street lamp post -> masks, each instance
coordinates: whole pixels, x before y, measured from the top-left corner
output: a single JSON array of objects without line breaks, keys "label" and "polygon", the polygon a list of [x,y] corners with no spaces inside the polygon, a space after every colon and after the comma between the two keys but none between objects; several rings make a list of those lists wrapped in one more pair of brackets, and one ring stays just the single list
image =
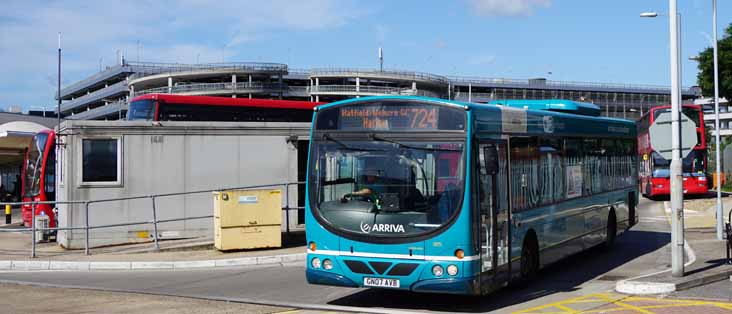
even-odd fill
[{"label": "street lamp post", "polygon": [[683,249],[684,244],[683,209],[683,186],[680,141],[680,79],[679,75],[680,71],[680,57],[677,6],[677,0],[669,0],[669,16],[670,22],[669,26],[670,34],[671,75],[672,87],[671,91],[672,97],[672,106],[671,110],[672,120],[672,158],[670,166],[671,186],[672,244],[672,276],[681,278],[684,274]]},{"label": "street lamp post", "polygon": [[[669,0],[669,15],[671,83],[671,123],[672,157],[670,167],[670,177],[671,185],[670,189],[671,207],[671,251],[672,276],[681,278],[684,274],[684,260],[683,193],[682,162],[681,163],[680,108],[681,99],[680,84],[680,59],[679,16],[677,12],[677,0]],[[654,12],[647,12],[640,15],[642,17],[656,17],[659,15]]]},{"label": "street lamp post", "polygon": [[716,223],[717,239],[721,241],[724,239],[723,228],[723,212],[721,198],[721,188],[720,161],[720,143],[719,116],[719,102],[718,79],[718,72],[717,29],[717,0],[712,0],[713,8],[713,54],[714,76],[714,97],[715,119],[715,150],[716,182],[717,189],[716,208]]}]

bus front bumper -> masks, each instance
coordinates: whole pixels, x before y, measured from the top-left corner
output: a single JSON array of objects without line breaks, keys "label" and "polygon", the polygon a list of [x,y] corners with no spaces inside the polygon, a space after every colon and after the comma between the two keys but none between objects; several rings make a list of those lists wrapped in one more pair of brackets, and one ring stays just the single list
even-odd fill
[{"label": "bus front bumper", "polygon": [[[470,295],[480,294],[480,287],[477,277],[461,278],[450,278],[428,279],[417,281],[408,288],[402,290],[409,290],[417,292],[451,294]],[[331,272],[311,269],[307,267],[306,274],[307,281],[312,284],[349,287],[355,287],[353,288],[363,287],[347,277],[340,274]]]}]

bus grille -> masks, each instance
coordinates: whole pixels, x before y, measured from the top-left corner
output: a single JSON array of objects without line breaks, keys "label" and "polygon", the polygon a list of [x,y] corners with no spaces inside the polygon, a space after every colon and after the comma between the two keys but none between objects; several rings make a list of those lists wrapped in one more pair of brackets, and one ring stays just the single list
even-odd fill
[{"label": "bus grille", "polygon": [[383,262],[371,261],[369,263],[374,270],[379,274],[384,274],[384,273],[392,264],[393,263],[387,262]]},{"label": "bus grille", "polygon": [[345,263],[350,270],[355,273],[360,274],[373,274],[373,273],[365,263],[358,261],[348,260],[344,260]]},{"label": "bus grille", "polygon": [[411,274],[418,266],[418,264],[410,263],[401,263],[396,265],[389,271],[388,275],[395,276],[406,276]]}]

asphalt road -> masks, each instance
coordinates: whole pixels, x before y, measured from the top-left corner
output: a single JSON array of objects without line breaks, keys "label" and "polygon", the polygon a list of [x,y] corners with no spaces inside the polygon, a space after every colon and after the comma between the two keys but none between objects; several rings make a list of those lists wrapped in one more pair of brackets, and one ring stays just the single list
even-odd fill
[{"label": "asphalt road", "polygon": [[495,312],[508,313],[570,298],[596,293],[612,291],[617,280],[652,272],[659,268],[659,260],[665,260],[662,254],[667,254],[663,248],[670,240],[668,223],[663,218],[662,202],[653,202],[643,199],[639,207],[640,223],[620,237],[612,250],[593,249],[568,259],[542,271],[537,281],[522,289],[508,289],[483,297],[469,297],[419,294],[375,289],[356,289],[308,285],[304,277],[304,266],[297,265],[255,268],[208,269],[179,271],[70,272],[12,272],[0,273],[0,281],[23,282],[123,291],[226,300],[306,308],[311,305],[325,309],[337,310],[341,307],[357,307],[364,311],[391,311],[395,310],[420,311],[468,312],[472,313]]}]

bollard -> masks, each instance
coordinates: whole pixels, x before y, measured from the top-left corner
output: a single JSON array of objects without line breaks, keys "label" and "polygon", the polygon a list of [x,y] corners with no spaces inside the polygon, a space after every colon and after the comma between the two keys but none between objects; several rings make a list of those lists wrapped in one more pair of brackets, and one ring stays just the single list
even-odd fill
[{"label": "bollard", "polygon": [[289,194],[290,184],[286,184],[286,217],[285,215],[286,221],[286,235],[290,236],[289,235],[290,231],[290,225],[289,220],[290,222],[289,216],[290,212],[289,201],[290,203]]},{"label": "bollard", "polygon": [[5,223],[7,224],[11,224],[11,205],[7,204],[6,206],[5,204]]}]

